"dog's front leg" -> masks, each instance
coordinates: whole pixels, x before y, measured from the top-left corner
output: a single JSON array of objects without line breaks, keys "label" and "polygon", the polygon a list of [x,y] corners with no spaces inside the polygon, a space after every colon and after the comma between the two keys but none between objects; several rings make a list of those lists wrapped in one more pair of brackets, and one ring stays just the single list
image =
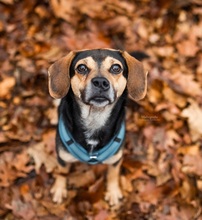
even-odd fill
[{"label": "dog's front leg", "polygon": [[108,165],[107,180],[107,186],[105,198],[109,203],[111,206],[115,206],[119,204],[120,200],[123,197],[119,182],[120,166],[121,166],[122,160],[121,160],[117,163],[112,165]]},{"label": "dog's front leg", "polygon": [[52,195],[53,201],[57,203],[61,203],[63,199],[67,197],[67,175],[69,172],[70,168],[70,164],[68,164],[64,167],[63,167],[59,165],[59,169],[58,170],[54,175],[55,181],[52,187],[51,186],[51,191],[50,191]]}]

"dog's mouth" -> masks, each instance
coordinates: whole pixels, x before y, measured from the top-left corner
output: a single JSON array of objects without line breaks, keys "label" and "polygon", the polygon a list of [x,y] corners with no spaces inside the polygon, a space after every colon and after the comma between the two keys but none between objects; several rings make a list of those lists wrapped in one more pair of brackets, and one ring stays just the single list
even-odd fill
[{"label": "dog's mouth", "polygon": [[89,100],[92,101],[99,102],[110,101],[108,98],[100,96],[97,96],[93,97]]},{"label": "dog's mouth", "polygon": [[111,103],[110,99],[106,97],[102,96],[95,96],[89,99],[89,104],[95,106],[99,107],[103,107]]},{"label": "dog's mouth", "polygon": [[115,92],[112,87],[111,89],[106,91],[94,90],[89,86],[88,86],[84,89],[86,90],[81,91],[81,100],[86,104],[98,108],[96,107],[101,108],[111,104],[116,100],[116,96]]}]

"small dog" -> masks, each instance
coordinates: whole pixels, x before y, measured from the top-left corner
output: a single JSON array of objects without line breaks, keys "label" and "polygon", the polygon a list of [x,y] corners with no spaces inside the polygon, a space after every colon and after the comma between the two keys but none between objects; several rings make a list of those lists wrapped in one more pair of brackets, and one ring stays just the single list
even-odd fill
[{"label": "small dog", "polygon": [[[125,131],[125,103],[128,95],[132,100],[137,101],[143,98],[146,94],[147,80],[146,74],[144,71],[142,63],[137,60],[126,52],[112,49],[94,49],[90,50],[72,51],[66,56],[60,59],[50,66],[49,71],[49,89],[50,95],[54,98],[61,99],[61,101],[58,112],[59,117],[56,138],[56,146],[58,158],[61,165],[65,165],[68,173],[70,163],[77,161],[93,164],[101,163],[108,164],[106,192],[105,199],[112,205],[117,205],[122,197],[122,193],[119,184],[119,172],[122,159]],[[66,178],[58,175],[51,191],[53,194],[53,201],[60,202],[67,195],[66,184]]]}]

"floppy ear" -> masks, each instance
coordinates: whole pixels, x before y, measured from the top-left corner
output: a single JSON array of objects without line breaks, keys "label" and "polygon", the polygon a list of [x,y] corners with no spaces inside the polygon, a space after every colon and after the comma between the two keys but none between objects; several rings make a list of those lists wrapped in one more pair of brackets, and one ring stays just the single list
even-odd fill
[{"label": "floppy ear", "polygon": [[75,55],[75,52],[70,52],[68,55],[58,60],[50,66],[48,71],[49,87],[49,91],[50,95],[54,98],[59,98],[57,99],[64,97],[68,92],[70,85],[70,73],[69,75],[70,67],[71,63]]},{"label": "floppy ear", "polygon": [[145,72],[143,67],[142,63],[124,51],[123,53],[122,51],[122,55],[125,59],[128,69],[128,77],[127,84],[128,92],[129,96],[132,100],[137,101],[141,99],[146,95],[147,85],[147,72]]}]

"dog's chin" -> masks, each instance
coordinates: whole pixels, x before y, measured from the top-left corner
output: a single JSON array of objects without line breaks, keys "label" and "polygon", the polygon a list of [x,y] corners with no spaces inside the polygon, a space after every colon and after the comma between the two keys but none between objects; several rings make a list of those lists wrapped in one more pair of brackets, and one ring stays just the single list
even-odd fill
[{"label": "dog's chin", "polygon": [[91,104],[91,106],[99,108],[104,107],[112,103],[111,102],[109,99],[108,99],[104,97],[95,97],[91,98],[88,102],[90,106]]}]

